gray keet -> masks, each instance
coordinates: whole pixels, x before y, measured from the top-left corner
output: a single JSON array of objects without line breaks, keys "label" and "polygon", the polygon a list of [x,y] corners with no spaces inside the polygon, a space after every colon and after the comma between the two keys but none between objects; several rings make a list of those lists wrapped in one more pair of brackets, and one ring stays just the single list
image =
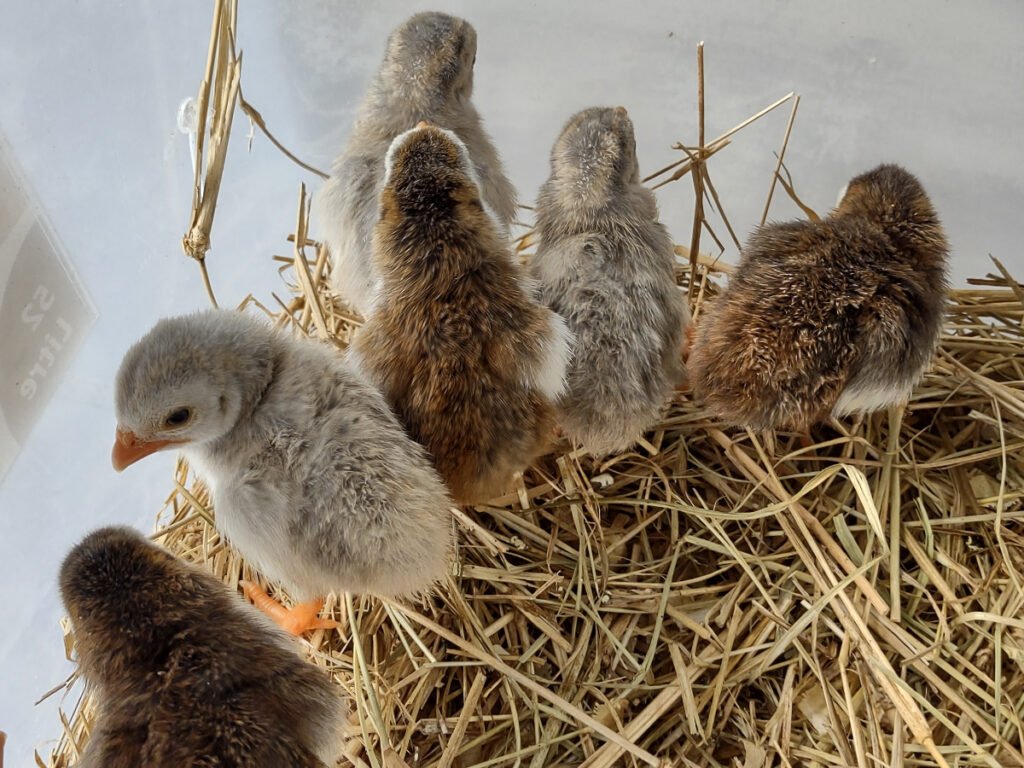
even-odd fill
[{"label": "gray keet", "polygon": [[665,226],[660,223],[654,194],[640,184],[633,126],[624,108],[585,109],[568,120],[551,152],[551,175],[540,190],[537,203],[538,248],[531,262],[531,273],[540,285],[540,298],[564,318],[576,338],[576,352],[568,373],[566,390],[557,402],[563,431],[597,456],[627,448],[657,420],[669,397],[685,378],[682,356],[690,315],[685,296],[676,284],[674,247]]},{"label": "gray keet", "polygon": [[332,166],[331,175],[315,196],[315,222],[322,232],[332,259],[331,287],[365,316],[370,309],[380,278],[372,259],[372,238],[379,212],[379,197],[384,185],[384,158],[394,138],[422,121],[453,131],[467,147],[480,183],[482,200],[501,224],[505,236],[516,212],[516,195],[471,98],[478,37],[473,27],[462,19],[435,11],[415,14],[390,34],[383,62],[367,88],[350,137]]},{"label": "gray keet", "polygon": [[304,600],[340,590],[398,596],[422,590],[445,574],[452,543],[449,496],[423,449],[406,434],[379,392],[333,348],[311,340],[295,338],[254,317],[235,311],[209,310],[162,320],[126,353],[115,382],[118,437],[112,460],[118,470],[163,447],[179,447],[211,490],[218,528],[266,578],[284,585],[294,597]]}]

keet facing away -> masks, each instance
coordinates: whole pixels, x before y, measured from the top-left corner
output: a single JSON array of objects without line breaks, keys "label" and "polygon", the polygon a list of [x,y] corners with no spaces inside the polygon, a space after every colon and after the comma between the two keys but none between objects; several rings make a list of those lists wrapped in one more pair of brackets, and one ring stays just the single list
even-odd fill
[{"label": "keet facing away", "polygon": [[539,243],[531,264],[531,274],[539,282],[541,299],[565,320],[576,339],[575,355],[568,372],[567,387],[558,400],[560,423],[567,435],[598,456],[633,446],[640,434],[655,422],[670,395],[686,376],[681,358],[690,315],[685,296],[676,284],[674,248],[666,228],[660,223],[654,194],[640,184],[633,126],[624,108],[594,108],[581,111],[568,120],[551,152],[551,174],[540,190],[536,208]]},{"label": "keet facing away", "polygon": [[384,182],[384,158],[393,139],[423,120],[454,132],[467,147],[485,204],[493,211],[506,237],[516,210],[516,196],[495,149],[472,102],[473,70],[477,47],[476,31],[467,21],[440,12],[417,13],[393,31],[388,40],[384,60],[365,93],[352,133],[332,167],[331,175],[316,195],[314,221],[321,229],[332,259],[331,287],[365,316],[371,307],[379,277],[372,259],[372,233],[379,217],[379,198]]},{"label": "keet facing away", "polygon": [[797,221],[761,227],[749,240],[737,270],[725,292],[707,306],[699,321],[689,367],[695,391],[718,418],[728,424],[754,428],[785,427],[803,430],[831,415],[868,412],[906,401],[930,361],[939,337],[946,306],[948,244],[934,209],[917,179],[898,165],[882,165],[852,180],[835,212],[820,222]]},{"label": "keet facing away", "polygon": [[381,217],[375,232],[375,258],[381,281],[379,297],[354,343],[354,360],[380,387],[412,437],[424,445],[455,498],[460,503],[480,502],[510,489],[514,473],[525,468],[551,441],[553,424],[551,400],[561,392],[572,339],[561,318],[535,301],[535,286],[522,272],[495,217],[483,204],[468,150],[452,132],[429,126],[419,126],[396,137],[386,157],[387,175],[381,198]]},{"label": "keet facing away", "polygon": [[214,765],[226,768],[333,767],[341,756],[343,727],[348,713],[327,675],[300,658],[291,639],[214,577],[175,558],[129,528],[103,528],[90,534],[66,556],[60,571],[60,591],[72,622],[80,670],[97,695],[98,715],[78,768],[165,768],[169,766]]},{"label": "keet facing away", "polygon": [[293,337],[241,312],[210,310],[162,320],[126,353],[116,380],[117,439],[113,459],[118,469],[162,447],[179,447],[211,491],[218,530],[266,577],[285,586],[293,597],[304,601],[337,590],[399,596],[423,590],[446,574],[452,545],[450,498],[422,447],[409,438],[378,390],[327,344]]}]

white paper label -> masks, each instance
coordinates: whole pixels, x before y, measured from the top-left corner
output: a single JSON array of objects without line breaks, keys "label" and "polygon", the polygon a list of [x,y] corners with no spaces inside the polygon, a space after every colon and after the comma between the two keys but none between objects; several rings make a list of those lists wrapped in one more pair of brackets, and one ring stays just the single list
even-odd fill
[{"label": "white paper label", "polygon": [[18,169],[9,146],[0,135],[0,479],[4,476],[14,460],[96,318],[96,312],[41,210]]}]

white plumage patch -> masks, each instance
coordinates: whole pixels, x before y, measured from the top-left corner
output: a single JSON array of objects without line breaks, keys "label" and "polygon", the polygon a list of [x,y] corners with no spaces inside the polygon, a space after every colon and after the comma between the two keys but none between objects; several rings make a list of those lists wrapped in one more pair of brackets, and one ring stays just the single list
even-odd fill
[{"label": "white plumage patch", "polygon": [[572,357],[575,338],[562,317],[552,311],[549,332],[545,339],[540,364],[527,373],[527,384],[538,390],[551,401],[557,399],[565,389],[567,368]]},{"label": "white plumage patch", "polygon": [[847,192],[849,188],[849,182],[840,189],[837,199],[836,204],[836,208],[840,205],[845,197]]},{"label": "white plumage patch", "polygon": [[833,409],[833,415],[841,416],[859,413],[869,413],[885,409],[891,406],[906,402],[909,398],[913,388],[912,384],[904,386],[878,386],[854,389],[848,388],[843,391]]},{"label": "white plumage patch", "polygon": [[401,146],[403,146],[410,135],[416,132],[425,129],[418,127],[414,127],[400,134],[393,139],[385,157],[385,173],[384,180],[385,186],[390,180],[394,164],[394,157]]}]

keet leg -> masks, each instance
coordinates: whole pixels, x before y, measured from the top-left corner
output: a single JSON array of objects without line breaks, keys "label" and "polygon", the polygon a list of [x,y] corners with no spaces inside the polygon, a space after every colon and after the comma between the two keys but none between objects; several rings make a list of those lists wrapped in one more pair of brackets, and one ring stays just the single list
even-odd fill
[{"label": "keet leg", "polygon": [[332,629],[338,626],[334,620],[318,618],[318,615],[324,604],[324,598],[297,604],[289,610],[274,600],[254,582],[242,581],[241,585],[245,594],[259,608],[290,634],[299,635],[314,629]]}]

